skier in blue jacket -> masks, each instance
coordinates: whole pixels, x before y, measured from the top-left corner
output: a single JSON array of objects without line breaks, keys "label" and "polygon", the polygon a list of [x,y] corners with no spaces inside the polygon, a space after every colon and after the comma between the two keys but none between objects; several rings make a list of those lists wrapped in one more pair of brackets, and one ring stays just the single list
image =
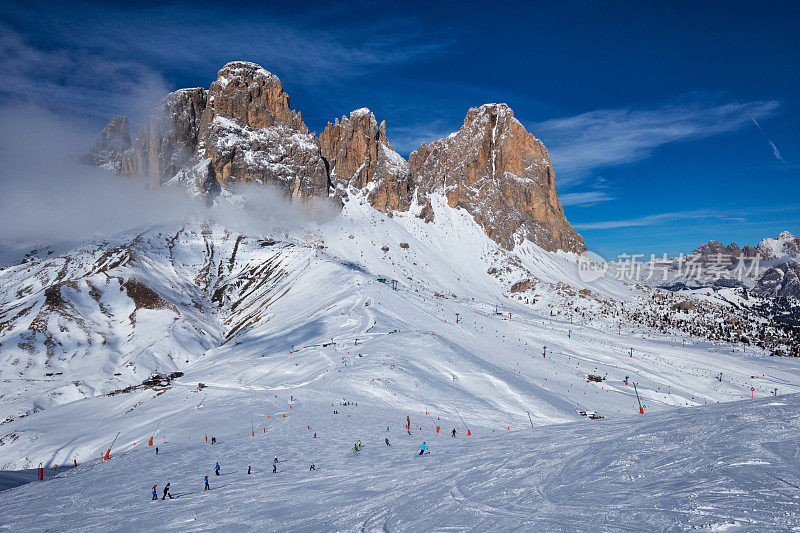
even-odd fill
[{"label": "skier in blue jacket", "polygon": [[152,500],[157,500],[157,493],[156,491],[157,485],[154,484],[152,490]]},{"label": "skier in blue jacket", "polygon": [[427,451],[427,447],[426,442],[423,442],[420,448],[420,450],[419,455],[423,455]]},{"label": "skier in blue jacket", "polygon": [[216,477],[217,476],[221,475],[219,474],[220,466],[218,462],[217,462],[214,469]]}]

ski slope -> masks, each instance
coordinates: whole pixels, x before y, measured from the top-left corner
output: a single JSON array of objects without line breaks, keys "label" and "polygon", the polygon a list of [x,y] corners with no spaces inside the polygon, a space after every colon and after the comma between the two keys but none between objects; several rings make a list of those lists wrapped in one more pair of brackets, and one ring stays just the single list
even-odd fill
[{"label": "ski slope", "polygon": [[[800,450],[798,437],[800,395],[734,402],[598,423],[584,422],[514,430],[499,434],[435,435],[426,427],[406,435],[399,418],[374,409],[369,403],[339,408],[341,415],[332,417],[297,401],[291,417],[269,426],[266,434],[226,436],[213,446],[202,439],[161,443],[158,456],[151,448],[138,448],[103,462],[96,460],[42,482],[31,483],[4,493],[0,514],[0,529],[35,531],[66,529],[73,531],[120,530],[289,530],[392,531],[509,530],[587,531],[613,530],[666,531],[693,529],[709,531],[788,531],[800,528]],[[150,488],[157,483],[159,495],[168,481],[175,500],[150,501]],[[419,457],[415,452],[424,438],[432,453]],[[357,455],[349,450],[356,437],[365,445]],[[209,475],[211,491],[203,492],[203,475]],[[212,468],[218,460],[223,475],[213,477]],[[280,458],[275,475],[271,470],[273,454]],[[306,428],[307,421],[318,434],[316,440]],[[392,446],[383,445],[387,435]]]},{"label": "ski slope", "polygon": [[[464,210],[448,208],[443,198],[433,198],[435,221],[427,224],[413,212],[385,217],[356,197],[330,223],[275,227],[268,233],[243,233],[215,223],[197,220],[180,227],[143,228],[57,256],[38,258],[0,271],[5,329],[0,335],[0,460],[6,487],[42,463],[51,478],[54,465],[80,465],[45,483],[33,483],[5,492],[0,525],[46,530],[67,523],[71,529],[210,529],[463,529],[591,529],[594,524],[623,529],[669,529],[673,524],[713,528],[774,529],[780,517],[796,525],[790,485],[767,485],[766,470],[796,485],[789,473],[796,464],[797,423],[792,412],[800,385],[800,362],[682,335],[658,333],[626,319],[619,309],[651,305],[652,294],[609,278],[588,284],[578,278],[574,255],[548,253],[527,242],[508,252],[490,241]],[[170,481],[177,496],[172,511],[153,510],[147,487]],[[152,372],[183,372],[167,385],[139,386]],[[216,460],[226,475],[212,482],[212,495],[197,491]],[[512,294],[509,287],[523,279],[532,280],[529,290]],[[412,455],[424,439],[433,447],[431,456]],[[274,477],[269,465],[274,452],[285,460]],[[350,450],[358,438],[368,444],[356,457]],[[160,447],[158,458],[145,444],[150,435]],[[99,461],[114,440],[110,461]],[[401,428],[411,417],[411,437]],[[249,463],[256,473],[243,476]]]}]

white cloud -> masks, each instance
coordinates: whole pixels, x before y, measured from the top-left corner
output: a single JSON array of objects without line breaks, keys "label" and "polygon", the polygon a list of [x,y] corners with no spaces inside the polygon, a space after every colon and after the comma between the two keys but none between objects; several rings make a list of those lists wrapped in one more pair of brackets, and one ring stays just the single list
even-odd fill
[{"label": "white cloud", "polygon": [[669,222],[679,220],[694,220],[708,218],[723,218],[726,216],[717,212],[705,210],[692,210],[686,211],[668,212],[621,220],[584,223],[575,224],[576,229],[582,230],[605,229],[610,229],[626,227],[651,226],[660,223]]},{"label": "white cloud", "polygon": [[668,105],[647,109],[614,109],[593,111],[574,116],[549,120],[532,125],[533,130],[547,145],[561,186],[578,183],[594,169],[630,163],[648,158],[658,147],[671,143],[705,138],[739,129],[757,117],[764,117],[776,113],[780,104],[775,101],[756,101],[752,102],[712,105],[699,103],[679,105]]},{"label": "white cloud", "polygon": [[614,197],[602,191],[590,191],[586,192],[579,192],[567,193],[559,195],[559,199],[563,207],[564,206],[590,206],[595,204],[614,200]]}]

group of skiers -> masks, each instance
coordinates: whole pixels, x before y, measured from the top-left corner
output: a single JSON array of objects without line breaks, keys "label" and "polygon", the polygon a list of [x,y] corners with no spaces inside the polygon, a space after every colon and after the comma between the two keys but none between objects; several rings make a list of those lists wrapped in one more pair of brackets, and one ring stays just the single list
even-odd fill
[{"label": "group of skiers", "polygon": [[[164,500],[168,497],[173,500],[173,495],[169,492],[170,488],[170,483],[167,483],[163,490],[163,494],[161,499]],[[152,500],[158,500],[157,493],[157,486],[155,483],[152,488]]]},{"label": "group of skiers", "polygon": [[[166,498],[173,499],[170,489],[170,483],[167,483],[163,490],[162,500],[165,500]],[[427,444],[424,440],[420,447],[418,455],[430,454]],[[353,453],[358,453],[363,447],[362,441],[358,440],[353,447]],[[273,473],[277,473],[277,466],[279,462],[277,454],[275,454],[273,462]],[[204,475],[204,491],[211,490],[209,484],[208,475]],[[221,468],[219,462],[215,462],[214,471],[215,476],[220,476],[220,472]],[[152,499],[157,501],[157,486],[155,483],[152,488]],[[387,436],[384,440],[386,447],[392,446],[391,445]],[[309,471],[314,471],[317,469],[312,461]],[[457,430],[454,427],[451,433],[452,437],[456,437]],[[251,466],[248,464],[247,475],[251,474]],[[212,436],[212,444],[216,444],[216,439]],[[316,438],[316,432],[313,437]],[[386,430],[389,431],[388,425]]]}]

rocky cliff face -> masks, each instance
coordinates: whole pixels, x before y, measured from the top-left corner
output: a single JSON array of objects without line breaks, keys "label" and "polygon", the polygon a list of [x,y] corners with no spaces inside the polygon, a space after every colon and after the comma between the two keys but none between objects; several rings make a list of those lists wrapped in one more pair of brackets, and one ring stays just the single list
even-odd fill
[{"label": "rocky cliff face", "polygon": [[130,148],[132,143],[129,133],[129,123],[127,117],[123,116],[112,119],[102,131],[100,136],[95,142],[88,154],[83,157],[83,161],[87,164],[105,168],[110,171],[119,174],[122,170],[122,161],[124,152]]},{"label": "rocky cliff face", "polygon": [[147,177],[150,187],[157,188],[176,177],[185,181],[190,177],[199,190],[207,193],[242,182],[252,181],[278,187],[286,196],[297,198],[327,196],[328,188],[327,168],[314,139],[298,114],[290,108],[289,99],[277,77],[255,64],[244,62],[232,62],[224,66],[208,90],[200,88],[178,90],[167,95],[155,108],[129,150],[123,156],[121,174],[132,176],[139,175]]},{"label": "rocky cliff face", "polygon": [[738,259],[740,255],[747,257],[754,257],[756,253],[755,247],[747,246],[741,248],[735,243],[731,243],[726,246],[718,241],[712,240],[705,244],[701,245],[693,251],[693,254],[708,257],[720,255]]},{"label": "rocky cliff face", "polygon": [[[470,213],[492,239],[509,249],[527,239],[548,250],[584,251],[585,245],[582,238],[567,221],[557,196],[554,172],[546,148],[515,119],[512,110],[504,104],[489,104],[470,109],[460,130],[446,138],[421,147],[410,155],[409,162],[420,201],[424,203],[431,192],[444,192],[451,207],[462,207]],[[430,217],[430,209],[423,211]]]},{"label": "rocky cliff face", "polygon": [[382,212],[394,210],[404,211],[408,209],[413,191],[413,183],[408,163],[394,151],[387,139],[385,122],[378,124],[374,116],[368,109],[363,108],[350,113],[350,117],[343,117],[328,125],[319,137],[319,145],[323,155],[329,164],[331,181],[340,196],[346,197],[349,190],[359,190],[366,189],[370,203]]},{"label": "rocky cliff face", "polygon": [[789,298],[800,298],[800,264],[794,261],[784,261],[766,270],[756,284],[753,290],[755,294],[763,296]]},{"label": "rocky cliff face", "polygon": [[143,127],[136,136],[131,149],[125,152],[122,162],[121,174],[128,176],[144,176],[151,188],[157,188],[183,168],[192,163],[201,137],[200,120],[207,104],[207,95],[205,90],[201,88],[179,90],[169,94],[156,105]]},{"label": "rocky cliff face", "polygon": [[413,152],[408,162],[395,152],[388,141],[385,122],[379,123],[368,109],[359,109],[327,126],[319,137],[310,134],[299,113],[293,110],[279,79],[256,64],[236,61],[224,66],[208,90],[201,88],[178,90],[166,96],[157,106],[133,142],[126,145],[127,120],[113,119],[86,159],[126,176],[145,176],[151,188],[179,184],[211,199],[223,189],[235,189],[239,183],[252,182],[274,186],[292,199],[331,198],[346,200],[353,192],[364,192],[372,206],[385,213],[409,211],[415,199],[421,206],[420,216],[429,221],[434,217],[429,196],[443,193],[451,207],[466,209],[494,241],[509,249],[527,239],[548,250],[584,251],[586,245],[566,219],[556,193],[554,173],[547,151],[514,117],[512,112],[505,104],[489,104],[469,110],[462,128],[456,133]]}]

